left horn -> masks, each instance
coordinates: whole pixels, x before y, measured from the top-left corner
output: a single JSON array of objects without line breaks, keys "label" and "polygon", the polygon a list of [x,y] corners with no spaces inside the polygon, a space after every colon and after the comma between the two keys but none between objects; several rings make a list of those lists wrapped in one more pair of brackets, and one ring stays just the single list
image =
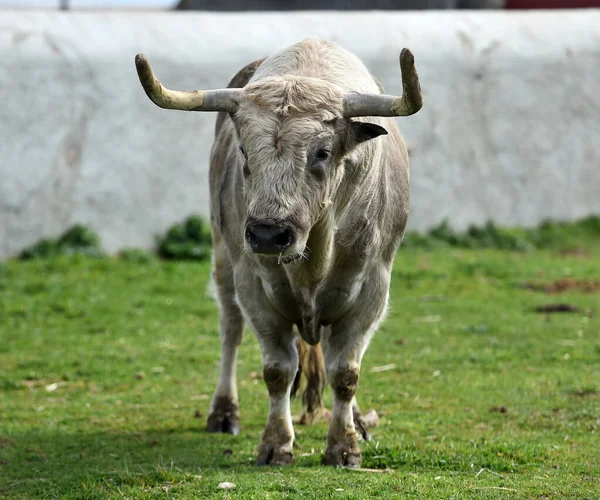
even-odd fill
[{"label": "left horn", "polygon": [[415,67],[413,54],[405,47],[400,53],[400,63],[403,87],[403,93],[401,97],[381,94],[371,94],[349,93],[344,96],[343,103],[343,115],[347,118],[365,116],[380,116],[384,117],[409,116],[419,111],[423,105],[423,98],[417,72]]},{"label": "left horn", "polygon": [[158,106],[165,109],[170,109],[190,111],[224,111],[233,114],[237,109],[244,95],[244,90],[237,88],[232,88],[213,90],[178,91],[165,88],[156,77],[146,56],[142,54],[138,54],[135,59],[136,69],[141,83],[148,97]]}]

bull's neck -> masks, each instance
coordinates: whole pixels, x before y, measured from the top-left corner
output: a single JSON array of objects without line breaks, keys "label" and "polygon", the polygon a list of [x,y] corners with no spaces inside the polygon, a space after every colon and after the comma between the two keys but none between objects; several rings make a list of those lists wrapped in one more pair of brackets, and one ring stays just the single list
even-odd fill
[{"label": "bull's neck", "polygon": [[383,172],[380,159],[381,149],[374,145],[368,145],[362,150],[362,154],[358,154],[348,166],[345,177],[337,188],[333,202],[321,215],[319,219],[312,228],[307,243],[307,258],[287,268],[286,271],[294,289],[307,288],[316,293],[320,285],[326,278],[335,256],[335,239],[339,229],[354,226],[348,223],[348,218],[352,219],[359,215],[365,215],[373,212],[373,204],[379,203],[377,186],[380,185]]},{"label": "bull's neck", "polygon": [[335,212],[334,218],[340,226],[349,217],[353,217],[359,214],[366,214],[372,211],[372,205],[379,203],[377,196],[378,188],[382,181],[383,171],[381,159],[382,148],[373,142],[360,146],[356,154],[348,159],[346,165],[346,172],[343,180],[336,192],[333,205]]},{"label": "bull's neck", "polygon": [[298,326],[302,339],[314,345],[320,338],[321,327],[316,312],[316,298],[320,288],[325,281],[333,261],[335,227],[333,210],[329,208],[312,228],[307,243],[307,258],[295,264],[286,267],[286,272],[300,311],[301,320]]},{"label": "bull's neck", "polygon": [[330,267],[333,256],[335,228],[334,215],[332,208],[328,208],[322,215],[312,228],[310,232],[306,247],[306,258],[292,265],[286,267],[286,272],[294,290],[305,289],[307,288],[316,290],[325,278]]}]

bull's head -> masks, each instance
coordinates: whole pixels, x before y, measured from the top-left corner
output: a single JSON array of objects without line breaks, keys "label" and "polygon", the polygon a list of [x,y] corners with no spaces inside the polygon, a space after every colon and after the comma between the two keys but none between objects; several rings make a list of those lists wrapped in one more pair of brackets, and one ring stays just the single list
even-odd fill
[{"label": "bull's head", "polygon": [[344,175],[344,162],[351,164],[353,151],[360,144],[387,133],[382,126],[364,121],[352,121],[352,117],[378,117],[406,116],[416,113],[422,106],[422,96],[412,53],[404,48],[399,56],[404,90],[401,97],[379,94],[344,93],[339,87],[316,78],[292,76],[262,78],[241,88],[186,92],[165,89],[156,78],[147,59],[141,54],[136,57],[136,66],[140,80],[149,98],[161,108],[194,111],[226,111],[232,116],[239,138],[239,151],[232,153],[241,155],[247,211],[244,235],[246,247],[254,253],[276,257],[285,263],[303,256],[311,229],[334,199]]}]

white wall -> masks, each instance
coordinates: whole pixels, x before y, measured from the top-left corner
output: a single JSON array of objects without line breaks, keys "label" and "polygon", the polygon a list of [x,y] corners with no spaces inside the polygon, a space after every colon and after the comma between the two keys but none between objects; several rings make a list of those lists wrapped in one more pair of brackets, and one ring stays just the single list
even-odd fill
[{"label": "white wall", "polygon": [[310,35],[318,35],[340,43],[360,56],[390,93],[401,91],[398,55],[404,45],[414,52],[425,97],[425,108],[413,117],[398,119],[411,151],[411,229],[425,229],[447,218],[459,229],[491,219],[502,225],[534,225],[544,218],[571,219],[600,212],[600,10],[534,12],[302,13],[295,14],[119,13],[77,13],[0,11],[0,237],[0,256],[10,255],[45,236],[54,236],[76,222],[89,223],[100,235],[108,252],[125,247],[151,247],[156,235],[191,213],[208,214],[207,164],[216,115],[159,110],[147,99],[138,81],[134,65],[134,55],[144,51],[164,85],[182,89],[222,87],[242,65]]}]

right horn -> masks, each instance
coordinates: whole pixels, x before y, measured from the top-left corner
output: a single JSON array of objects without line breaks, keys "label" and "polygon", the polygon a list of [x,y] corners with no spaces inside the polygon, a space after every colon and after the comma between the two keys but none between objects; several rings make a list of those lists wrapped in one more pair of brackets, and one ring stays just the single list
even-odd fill
[{"label": "right horn", "polygon": [[139,79],[148,97],[158,106],[165,109],[170,109],[192,111],[222,111],[235,113],[245,92],[241,89],[230,89],[183,91],[171,90],[164,87],[156,77],[146,56],[142,54],[138,54],[135,59],[136,67]]},{"label": "right horn", "polygon": [[345,118],[368,116],[380,116],[384,117],[409,116],[419,111],[423,104],[423,98],[417,72],[415,67],[413,54],[405,47],[400,53],[400,63],[403,87],[403,93],[401,97],[382,94],[364,94],[353,92],[344,95],[343,104],[343,114]]}]

